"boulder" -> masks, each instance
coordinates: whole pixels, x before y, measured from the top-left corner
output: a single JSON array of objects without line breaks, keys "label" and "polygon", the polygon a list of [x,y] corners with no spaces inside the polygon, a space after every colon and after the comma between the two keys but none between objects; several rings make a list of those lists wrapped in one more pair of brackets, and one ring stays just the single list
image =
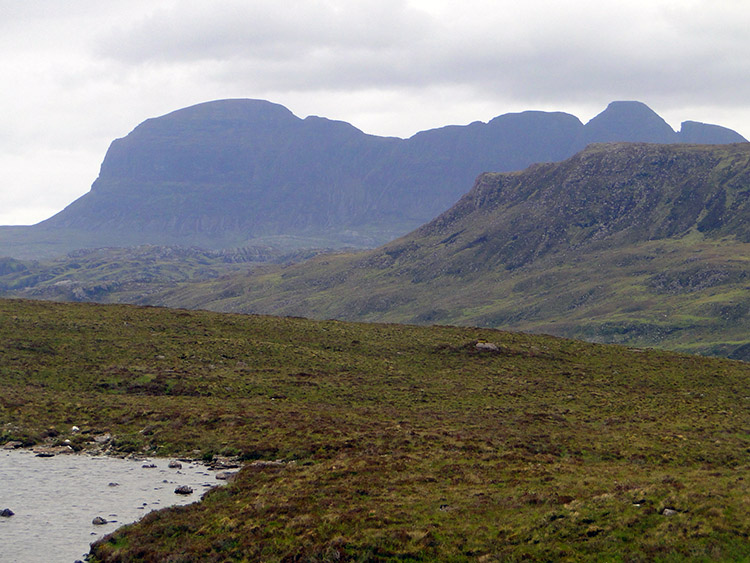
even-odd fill
[{"label": "boulder", "polygon": [[92,524],[95,525],[99,526],[100,525],[104,525],[108,523],[108,521],[104,518],[100,516],[96,516],[92,521]]},{"label": "boulder", "polygon": [[175,494],[185,495],[189,495],[193,493],[193,489],[190,486],[186,485],[183,485],[179,486],[174,490]]},{"label": "boulder", "polygon": [[182,468],[182,464],[180,462],[173,460],[169,462],[168,467],[168,468],[175,469],[180,469]]},{"label": "boulder", "polygon": [[0,517],[10,517],[14,515],[14,513],[11,509],[7,508],[6,508],[1,511],[0,512]]}]

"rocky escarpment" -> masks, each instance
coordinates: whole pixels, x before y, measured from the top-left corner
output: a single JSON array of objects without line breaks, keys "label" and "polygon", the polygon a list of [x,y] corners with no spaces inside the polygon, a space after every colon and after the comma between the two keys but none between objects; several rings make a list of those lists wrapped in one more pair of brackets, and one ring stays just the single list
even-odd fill
[{"label": "rocky escarpment", "polygon": [[446,272],[455,274],[498,268],[514,269],[548,254],[561,251],[573,252],[588,246],[603,248],[682,236],[693,230],[710,237],[731,236],[742,242],[750,242],[750,145],[744,143],[719,147],[632,144],[594,145],[562,163],[535,165],[520,173],[489,173],[481,176],[472,190],[448,211],[402,240],[385,247],[384,255],[397,257],[420,271],[441,275]]}]

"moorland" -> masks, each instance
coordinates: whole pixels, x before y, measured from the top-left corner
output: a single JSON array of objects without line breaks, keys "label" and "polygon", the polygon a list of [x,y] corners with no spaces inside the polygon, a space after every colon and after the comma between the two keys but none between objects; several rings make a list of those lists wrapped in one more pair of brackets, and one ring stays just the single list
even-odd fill
[{"label": "moorland", "polygon": [[95,447],[94,437],[109,434],[111,454],[183,455],[207,460],[219,455],[236,457],[246,464],[232,484],[207,493],[201,503],[156,512],[93,545],[91,561],[433,561],[730,561],[750,558],[748,501],[750,365],[741,362],[477,328],[353,323],[116,305],[0,300],[0,441],[55,445],[68,440],[79,451]]}]

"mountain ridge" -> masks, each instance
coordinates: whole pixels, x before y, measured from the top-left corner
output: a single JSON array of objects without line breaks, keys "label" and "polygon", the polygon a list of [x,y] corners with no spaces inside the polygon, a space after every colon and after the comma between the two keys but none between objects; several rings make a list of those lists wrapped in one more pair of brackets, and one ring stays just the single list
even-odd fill
[{"label": "mountain ridge", "polygon": [[635,144],[595,144],[562,163],[538,164],[520,172],[484,174],[455,206],[412,233],[379,248],[358,254],[318,257],[304,263],[211,282],[202,286],[183,285],[145,301],[151,304],[362,321],[457,324],[534,331],[635,345],[655,345],[702,353],[745,354],[750,305],[747,288],[750,256],[750,144],[719,146]]},{"label": "mountain ridge", "polygon": [[674,132],[659,116],[641,102],[614,102],[587,124],[566,113],[532,111],[498,116],[488,122],[426,130],[406,139],[368,135],[348,123],[312,116],[301,120],[285,107],[262,100],[236,100],[207,102],[144,121],[125,137],[112,141],[92,190],[49,219],[31,227],[0,228],[0,254],[21,258],[49,257],[84,247],[155,245],[196,246],[211,249],[277,245],[286,250],[304,247],[374,247],[411,231],[450,207],[481,172],[518,170],[535,162],[564,160],[593,140],[683,141],[717,142],[744,141],[737,133],[722,127],[687,122],[686,134]]}]

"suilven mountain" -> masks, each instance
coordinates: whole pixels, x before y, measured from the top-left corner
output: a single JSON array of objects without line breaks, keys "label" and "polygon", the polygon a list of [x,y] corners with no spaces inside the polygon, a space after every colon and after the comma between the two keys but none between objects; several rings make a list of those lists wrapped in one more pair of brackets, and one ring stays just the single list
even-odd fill
[{"label": "suilven mountain", "polygon": [[488,122],[423,131],[406,140],[368,135],[346,123],[317,117],[298,118],[284,107],[266,101],[237,99],[208,102],[145,121],[124,138],[113,141],[91,190],[52,218],[31,227],[0,227],[0,255],[21,258],[49,258],[82,248],[151,245],[196,246],[207,250],[264,247],[286,251],[301,248],[373,247],[398,237],[434,218],[456,202],[481,172],[519,170],[533,163],[564,160],[592,142],[627,141],[666,143],[728,143],[745,141],[740,135],[726,128],[687,121],[678,133],[644,104],[637,102],[615,102],[585,125],[571,114],[531,111],[500,116]]}]

